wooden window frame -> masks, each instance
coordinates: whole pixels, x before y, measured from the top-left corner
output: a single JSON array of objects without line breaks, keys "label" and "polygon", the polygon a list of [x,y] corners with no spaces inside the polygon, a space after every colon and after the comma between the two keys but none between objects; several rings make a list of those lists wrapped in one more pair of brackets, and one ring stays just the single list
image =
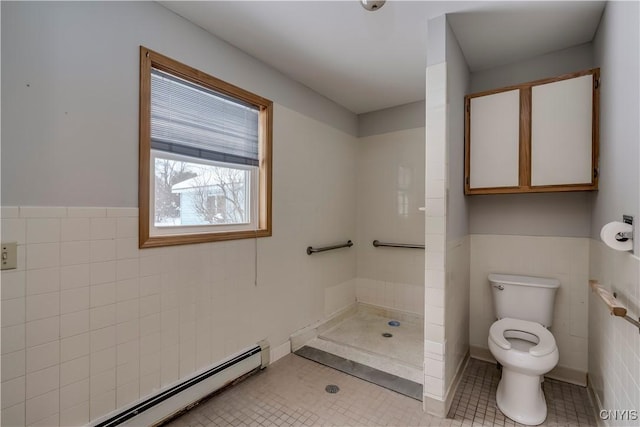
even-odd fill
[{"label": "wooden window frame", "polygon": [[[146,248],[251,238],[267,237],[272,235],[272,143],[273,121],[273,103],[269,100],[146,48],[140,45],[139,137],[139,248]],[[233,97],[258,108],[259,112],[259,138],[258,193],[255,199],[258,203],[257,216],[257,226],[255,230],[250,230],[197,233],[192,234],[184,233],[168,235],[150,235],[150,213],[153,208],[150,203],[152,170],[150,162],[151,158],[151,72],[152,68],[163,71],[214,91]]]},{"label": "wooden window frame", "polygon": [[[599,153],[599,106],[600,68],[594,68],[550,78],[538,80],[521,84],[465,95],[465,172],[464,189],[465,195],[486,194],[503,194],[526,193],[582,191],[592,191],[598,189]],[[531,137],[532,125],[531,121],[532,87],[579,77],[588,75],[593,75],[592,99],[592,183],[567,184],[531,186]],[[473,98],[490,95],[513,90],[520,90],[519,155],[519,186],[504,187],[470,188],[470,128],[471,118],[470,103]]]}]

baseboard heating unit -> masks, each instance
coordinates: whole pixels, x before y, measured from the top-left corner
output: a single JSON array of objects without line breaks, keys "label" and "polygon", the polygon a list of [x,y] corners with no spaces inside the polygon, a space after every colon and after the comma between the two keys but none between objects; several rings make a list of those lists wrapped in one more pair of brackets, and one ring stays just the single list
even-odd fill
[{"label": "baseboard heating unit", "polygon": [[255,346],[247,349],[227,359],[219,364],[165,389],[152,396],[148,396],[116,413],[109,414],[102,419],[97,420],[90,425],[96,427],[135,426],[149,426],[156,425],[177,413],[195,404],[205,397],[228,385],[238,378],[257,370],[263,369],[269,364],[270,356],[270,348],[267,341],[261,341]]}]

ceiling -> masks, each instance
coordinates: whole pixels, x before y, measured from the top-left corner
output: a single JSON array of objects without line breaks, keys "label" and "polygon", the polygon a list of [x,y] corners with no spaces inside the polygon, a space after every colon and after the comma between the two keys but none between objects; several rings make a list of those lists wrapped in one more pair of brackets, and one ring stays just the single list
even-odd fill
[{"label": "ceiling", "polygon": [[425,95],[425,74],[427,50],[427,21],[448,12],[449,20],[472,72],[592,41],[604,7],[603,1],[534,2],[438,1],[388,1],[379,11],[367,12],[357,0],[338,1],[162,1],[164,6],[215,35],[355,113],[363,113],[422,100]]}]

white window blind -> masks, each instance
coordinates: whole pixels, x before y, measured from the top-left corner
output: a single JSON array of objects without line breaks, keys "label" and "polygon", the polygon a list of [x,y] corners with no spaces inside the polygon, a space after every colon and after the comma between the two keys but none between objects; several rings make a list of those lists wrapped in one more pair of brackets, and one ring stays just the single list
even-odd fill
[{"label": "white window blind", "polygon": [[259,109],[254,106],[171,75],[156,69],[151,70],[151,145],[152,149],[220,162],[255,166],[259,165],[258,145]]}]

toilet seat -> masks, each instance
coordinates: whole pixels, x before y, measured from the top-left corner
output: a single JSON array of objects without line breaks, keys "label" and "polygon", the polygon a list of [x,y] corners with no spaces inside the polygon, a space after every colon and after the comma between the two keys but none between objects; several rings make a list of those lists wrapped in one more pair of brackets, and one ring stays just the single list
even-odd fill
[{"label": "toilet seat", "polygon": [[510,331],[519,331],[536,336],[538,339],[538,343],[530,348],[528,352],[531,356],[540,357],[550,354],[556,349],[556,343],[552,333],[538,323],[518,319],[508,318],[504,318],[493,323],[490,328],[489,335],[490,339],[498,346],[505,350],[512,350],[512,345],[505,337],[505,332]]}]

